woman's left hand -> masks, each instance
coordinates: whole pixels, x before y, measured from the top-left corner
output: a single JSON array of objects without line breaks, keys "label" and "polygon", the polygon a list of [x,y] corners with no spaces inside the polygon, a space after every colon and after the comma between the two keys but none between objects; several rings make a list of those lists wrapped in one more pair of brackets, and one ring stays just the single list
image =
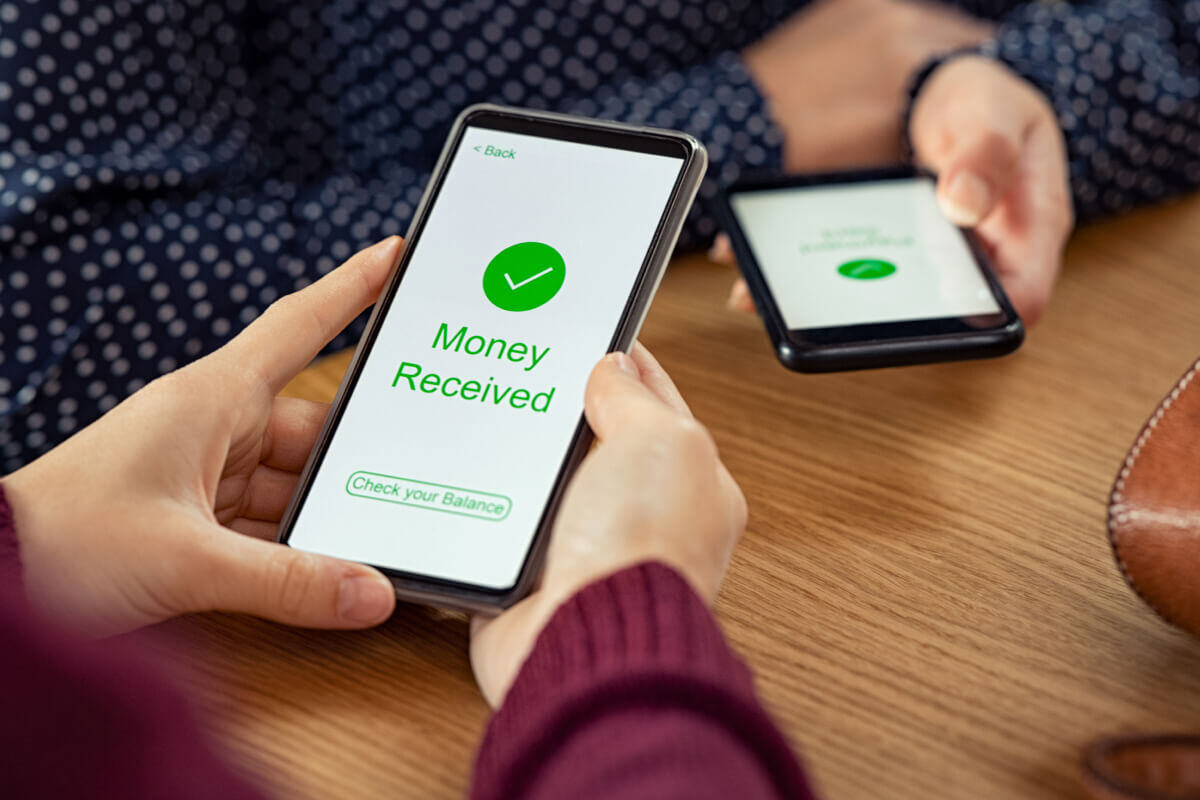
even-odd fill
[{"label": "woman's left hand", "polygon": [[2,481],[14,514],[26,593],[34,607],[90,635],[114,634],[188,612],[215,610],[243,612],[298,626],[321,628],[357,628],[381,623],[394,610],[394,589],[383,575],[369,567],[303,552],[271,541],[328,410],[327,405],[275,396],[339,332],[375,300],[403,245],[394,236],[363,251],[313,285],[278,301],[222,349],[150,384],[63,444]]}]

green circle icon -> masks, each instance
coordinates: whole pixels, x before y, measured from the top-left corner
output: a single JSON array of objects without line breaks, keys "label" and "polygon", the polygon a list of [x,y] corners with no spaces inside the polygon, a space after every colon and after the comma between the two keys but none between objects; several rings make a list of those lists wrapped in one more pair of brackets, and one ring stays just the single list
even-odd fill
[{"label": "green circle icon", "polygon": [[489,263],[483,275],[483,290],[489,301],[500,309],[513,312],[527,311],[540,307],[552,299],[562,287],[565,276],[565,263],[560,253],[549,245],[537,242],[525,242],[510,246],[499,252]]},{"label": "green circle icon", "polygon": [[890,262],[878,259],[858,259],[841,264],[836,270],[845,277],[857,280],[871,280],[883,278],[892,275],[897,269],[895,265]]}]

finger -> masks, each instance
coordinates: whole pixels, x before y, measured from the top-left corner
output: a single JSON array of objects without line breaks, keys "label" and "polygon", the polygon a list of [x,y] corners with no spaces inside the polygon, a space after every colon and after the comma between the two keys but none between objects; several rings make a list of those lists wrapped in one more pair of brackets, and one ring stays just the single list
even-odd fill
[{"label": "finger", "polygon": [[1036,324],[1041,320],[1053,289],[1054,280],[1047,278],[1043,272],[1025,270],[1000,275],[1000,280],[1011,303],[1025,324],[1031,326]]},{"label": "finger", "polygon": [[299,475],[295,472],[282,470],[260,464],[251,475],[245,492],[243,505],[239,516],[247,519],[268,521],[274,523],[280,520],[299,482]]},{"label": "finger", "polygon": [[992,246],[994,265],[1010,299],[1027,324],[1035,324],[1041,317],[1047,305],[1062,264],[1063,252],[1073,226],[1073,218],[1065,155],[1061,137],[1051,118],[1047,117],[1029,136],[1019,181],[1020,189],[1005,205],[1003,212],[987,220],[979,230]]},{"label": "finger", "polygon": [[314,628],[359,628],[381,623],[392,613],[395,605],[395,591],[385,576],[370,567],[315,554],[246,536],[236,536],[217,528],[208,547],[202,610],[219,610],[246,613],[291,625]]},{"label": "finger", "polygon": [[1019,136],[1012,136],[1006,131],[985,128],[969,133],[964,133],[957,136],[955,145],[940,165],[932,165],[939,174],[937,185],[937,199],[942,210],[951,221],[962,227],[974,227],[988,216],[1008,191],[1020,157],[1021,145]]},{"label": "finger", "polygon": [[708,252],[708,259],[716,263],[732,265],[736,261],[729,236],[724,233],[719,233],[715,238]]},{"label": "finger", "polygon": [[260,462],[275,468],[298,473],[304,466],[328,414],[329,404],[294,398],[276,397],[273,402],[272,411],[264,437],[264,447]]},{"label": "finger", "polygon": [[731,292],[727,301],[727,305],[730,309],[745,312],[754,312],[756,309],[747,284],[744,279],[738,278],[731,288]]},{"label": "finger", "polygon": [[997,273],[1011,302],[1025,323],[1032,326],[1040,321],[1049,303],[1062,263],[1065,237],[1048,234],[1033,237],[1023,242],[1014,240],[1000,250],[997,256]]},{"label": "finger", "polygon": [[[690,418],[694,418],[690,408],[669,375],[649,350],[637,341],[630,355],[637,366],[641,380],[658,398],[681,415]],[[741,490],[723,463],[718,460],[718,479],[725,487],[725,494],[733,505],[732,518],[740,518],[744,528],[746,513],[746,503]]]},{"label": "finger", "polygon": [[631,356],[638,369],[642,383],[661,400],[676,411],[688,417],[693,416],[689,407],[673,380],[649,350],[639,342],[635,342]]},{"label": "finger", "polygon": [[664,422],[678,414],[643,384],[637,364],[629,355],[618,352],[608,354],[594,368],[589,379],[585,395],[585,413],[590,426],[599,439],[603,440],[617,433],[623,425],[634,424],[653,425]]},{"label": "finger", "polygon": [[947,61],[931,75],[919,94],[913,111],[910,133],[917,159],[938,173],[938,200],[945,214],[958,225],[971,228],[984,219],[1007,192],[1016,173],[1026,133],[1033,121],[1023,86],[996,63],[984,57],[965,56]]},{"label": "finger", "polygon": [[342,265],[311,285],[276,301],[256,320],[222,349],[234,363],[243,365],[267,384],[274,395],[315,357],[320,350],[376,299],[387,276],[400,256],[402,239],[393,236],[356,254]]}]

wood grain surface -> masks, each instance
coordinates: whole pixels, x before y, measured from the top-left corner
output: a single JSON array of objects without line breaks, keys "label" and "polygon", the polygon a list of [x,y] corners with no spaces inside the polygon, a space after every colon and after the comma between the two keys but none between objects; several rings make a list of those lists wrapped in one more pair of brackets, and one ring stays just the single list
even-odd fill
[{"label": "wood grain surface", "polygon": [[[1102,733],[1200,728],[1200,644],[1163,624],[1137,601],[1118,576],[1104,534],[1104,499],[1123,454],[1155,403],[1200,350],[1200,198],[1080,230],[1049,312],[1018,353],[1002,360],[824,376],[793,375],[777,364],[758,320],[723,309],[733,272],[691,256],[672,266],[641,337],[674,376],[700,419],[708,424],[749,499],[750,523],[716,607],[725,631],[756,672],[762,697],[804,757],[826,798],[1058,798],[1075,796],[1080,746]],[[488,711],[474,688],[465,655],[467,627],[463,618],[408,606],[381,629],[360,633],[307,632],[242,618],[212,615],[173,622],[156,639],[168,665],[198,697],[204,720],[234,760],[284,797],[461,798]],[[290,394],[329,400],[349,357],[343,354],[316,364],[289,387]]]}]

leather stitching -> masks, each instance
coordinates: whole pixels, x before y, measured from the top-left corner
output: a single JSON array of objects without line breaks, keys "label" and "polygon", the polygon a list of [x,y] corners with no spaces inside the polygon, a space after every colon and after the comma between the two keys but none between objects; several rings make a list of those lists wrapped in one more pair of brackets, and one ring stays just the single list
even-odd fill
[{"label": "leather stitching", "polygon": [[1145,595],[1134,579],[1121,553],[1119,527],[1137,517],[1137,509],[1126,508],[1123,494],[1126,482],[1131,474],[1139,456],[1157,427],[1183,391],[1200,370],[1200,359],[1197,359],[1176,383],[1143,426],[1137,438],[1127,454],[1110,493],[1107,514],[1107,535],[1117,566],[1125,581],[1139,598],[1162,619],[1173,625],[1180,625]]}]

